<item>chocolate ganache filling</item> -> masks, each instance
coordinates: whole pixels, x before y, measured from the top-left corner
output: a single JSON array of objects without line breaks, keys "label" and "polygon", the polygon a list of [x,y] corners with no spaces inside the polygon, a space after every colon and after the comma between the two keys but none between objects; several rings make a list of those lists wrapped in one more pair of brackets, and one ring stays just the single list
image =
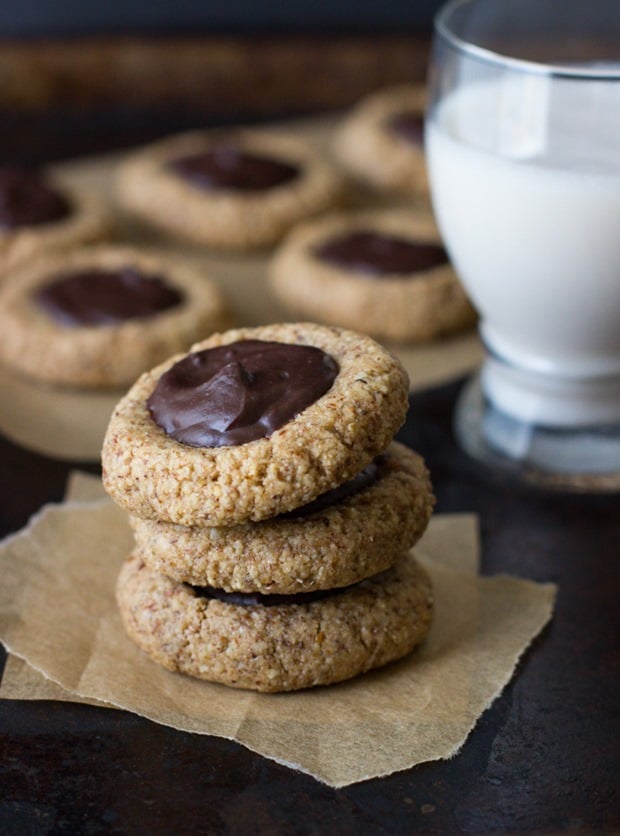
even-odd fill
[{"label": "chocolate ganache filling", "polygon": [[41,172],[19,166],[5,165],[0,167],[0,229],[10,229],[26,226],[35,226],[56,221],[64,218],[70,214],[71,206],[64,196],[51,187],[45,180]]},{"label": "chocolate ganache filling", "polygon": [[213,147],[205,152],[175,159],[167,163],[170,169],[193,185],[205,190],[225,189],[251,192],[268,190],[289,182],[298,176],[299,170],[295,165],[260,154],[250,153],[232,145],[224,144]]},{"label": "chocolate ganache filling", "polygon": [[285,594],[277,594],[228,592],[224,590],[207,586],[193,586],[189,584],[184,584],[192,589],[197,596],[221,600],[226,603],[239,606],[271,606],[295,604],[304,604],[334,596],[350,590],[355,584],[340,588],[336,588],[299,593]]},{"label": "chocolate ganache filling", "polygon": [[401,138],[411,145],[422,146],[424,143],[424,119],[423,115],[416,111],[401,111],[390,118],[388,122],[388,127]]},{"label": "chocolate ganache filling", "polygon": [[329,264],[368,276],[378,277],[388,275],[406,275],[431,269],[447,262],[447,255],[443,247],[432,243],[411,241],[407,239],[367,230],[356,230],[328,240],[314,251],[315,256]]},{"label": "chocolate ganache filling", "polygon": [[375,458],[369,465],[348,481],[320,495],[314,500],[289,512],[278,515],[276,519],[281,520],[303,518],[325,510],[354,496],[370,487],[381,477],[386,458],[383,454]]},{"label": "chocolate ganache filling", "polygon": [[37,290],[35,297],[37,304],[62,326],[95,326],[115,324],[130,319],[145,318],[179,305],[183,299],[183,294],[166,283],[162,277],[142,274],[134,268],[129,266],[114,270],[89,269],[76,272],[60,274]]},{"label": "chocolate ganache filling", "polygon": [[189,354],[175,364],[162,375],[147,401],[147,407],[155,423],[178,442],[197,447],[220,447],[244,444],[270,435],[321,397],[332,385],[338,373],[338,363],[329,355],[316,347],[255,340],[246,340]]}]

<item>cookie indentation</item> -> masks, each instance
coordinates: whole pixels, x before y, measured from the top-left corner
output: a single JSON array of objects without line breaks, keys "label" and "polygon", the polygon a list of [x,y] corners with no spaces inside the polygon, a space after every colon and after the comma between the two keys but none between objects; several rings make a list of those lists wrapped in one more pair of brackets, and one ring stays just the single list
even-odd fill
[{"label": "cookie indentation", "polygon": [[242,150],[234,145],[225,144],[213,147],[205,152],[175,159],[168,164],[170,169],[196,187],[207,190],[228,189],[243,191],[262,191],[278,187],[295,179],[299,173],[299,167],[275,158]]},{"label": "cookie indentation", "polygon": [[269,436],[317,400],[330,389],[338,373],[338,365],[332,357],[317,347],[256,340],[243,340],[238,342],[189,354],[162,375],[147,401],[147,406],[155,423],[178,442],[195,447],[223,447],[243,444]]},{"label": "cookie indentation", "polygon": [[405,275],[426,271],[447,263],[448,259],[445,250],[441,245],[430,242],[418,242],[401,237],[370,230],[359,229],[350,231],[330,239],[316,248],[314,254],[323,261],[341,268],[368,276]]},{"label": "cookie indentation", "polygon": [[113,270],[89,269],[59,274],[36,290],[35,301],[59,324],[67,326],[91,326],[115,324],[130,319],[145,318],[177,306],[183,301],[183,294],[171,286],[160,276],[143,274],[135,268],[128,266]]}]

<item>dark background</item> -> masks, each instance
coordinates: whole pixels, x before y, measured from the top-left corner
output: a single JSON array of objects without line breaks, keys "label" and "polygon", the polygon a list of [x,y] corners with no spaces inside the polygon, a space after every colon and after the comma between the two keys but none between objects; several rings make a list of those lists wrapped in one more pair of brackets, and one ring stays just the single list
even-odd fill
[{"label": "dark background", "polygon": [[[561,495],[495,481],[456,448],[451,418],[460,383],[416,394],[400,439],[424,455],[434,479],[438,513],[470,511],[480,516],[484,574],[506,573],[559,584],[555,618],[520,659],[516,676],[481,718],[458,756],[337,791],[256,755],[231,741],[181,733],[123,712],[63,703],[0,700],[0,834],[10,836],[117,833],[182,834],[277,834],[357,836],[410,833],[620,833],[619,752],[619,625],[618,497]],[[90,2],[86,0],[0,0],[0,160],[50,161],[124,148],[185,128],[341,112],[366,93],[388,85],[426,79],[432,15],[440,0],[398,2],[327,0],[260,0]],[[60,500],[70,464],[36,456],[0,437],[0,537],[20,528],[44,502]]]},{"label": "dark background", "polygon": [[347,0],[243,0],[129,0],[123,2],[90,2],[86,0],[22,0],[1,0],[0,5],[0,36],[34,36],[53,33],[67,35],[128,32],[192,32],[198,31],[249,33],[304,32],[324,32],[412,31],[429,30],[434,13],[443,0],[362,0],[358,3]]},{"label": "dark background", "polygon": [[363,0],[354,3],[349,0],[257,0],[127,0],[120,2],[77,0],[0,0],[0,162],[43,163],[134,147],[177,131],[231,124],[254,124],[345,110],[369,92],[396,84],[425,81],[433,16],[442,0]]}]

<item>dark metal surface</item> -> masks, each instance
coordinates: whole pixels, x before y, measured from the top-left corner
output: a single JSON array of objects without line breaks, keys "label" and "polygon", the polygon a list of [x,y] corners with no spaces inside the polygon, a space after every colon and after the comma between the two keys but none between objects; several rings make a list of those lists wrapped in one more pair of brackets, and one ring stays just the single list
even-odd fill
[{"label": "dark metal surface", "polygon": [[241,32],[253,34],[264,32],[309,32],[358,31],[375,33],[382,30],[430,29],[432,18],[443,0],[417,0],[413,3],[402,0],[378,3],[373,0],[357,0],[354,6],[344,0],[327,3],[309,3],[304,0],[289,0],[285,3],[269,0],[256,3],[251,0],[211,0],[207,3],[195,0],[173,3],[166,0],[126,0],[122,3],[85,3],[80,0],[66,0],[51,7],[48,0],[30,0],[26,3],[12,2],[0,3],[0,34],[7,35],[31,36],[43,33],[82,35],[86,33],[133,32],[208,31]]},{"label": "dark metal surface", "polygon": [[[332,834],[531,832],[610,832],[620,830],[619,772],[618,601],[620,566],[620,499],[616,496],[570,496],[510,485],[489,477],[455,448],[451,431],[451,414],[459,387],[455,383],[413,397],[409,421],[399,437],[424,454],[432,472],[438,500],[437,512],[474,511],[480,515],[484,573],[503,572],[560,584],[555,618],[521,659],[516,675],[492,707],[484,713],[459,754],[450,761],[424,764],[411,770],[335,791],[224,740],[180,733],[120,711],[52,702],[0,701],[0,834],[128,833],[171,834]],[[0,535],[18,529],[43,502],[61,498],[69,466],[31,454],[0,438]]]}]

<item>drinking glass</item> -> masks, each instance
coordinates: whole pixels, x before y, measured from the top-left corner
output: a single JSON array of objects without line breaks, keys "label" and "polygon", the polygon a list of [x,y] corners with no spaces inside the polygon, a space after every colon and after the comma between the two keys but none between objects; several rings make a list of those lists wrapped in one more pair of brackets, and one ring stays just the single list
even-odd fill
[{"label": "drinking glass", "polygon": [[456,434],[463,447],[476,458],[533,479],[594,488],[620,487],[620,1],[606,0],[452,0],[436,16],[430,69],[425,141],[434,212],[453,265],[479,313],[485,356],[480,373],[464,388],[455,415]]}]

